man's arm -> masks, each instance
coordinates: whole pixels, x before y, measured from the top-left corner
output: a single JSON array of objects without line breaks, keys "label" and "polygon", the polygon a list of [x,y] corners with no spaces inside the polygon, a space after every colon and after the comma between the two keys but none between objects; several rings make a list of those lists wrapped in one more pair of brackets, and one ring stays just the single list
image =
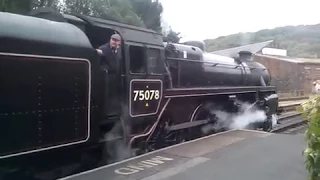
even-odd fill
[{"label": "man's arm", "polygon": [[109,57],[107,56],[109,56],[108,47],[105,43],[104,45],[102,45],[97,49],[96,50],[100,57],[100,65],[106,66],[105,65],[108,67],[110,67]]},{"label": "man's arm", "polygon": [[102,56],[104,55],[103,51],[100,49],[96,49],[97,53]]},{"label": "man's arm", "polygon": [[96,50],[98,54],[102,56],[106,56],[108,54],[105,54],[107,50],[106,51],[107,45],[105,44],[103,45],[102,45],[97,49]]}]

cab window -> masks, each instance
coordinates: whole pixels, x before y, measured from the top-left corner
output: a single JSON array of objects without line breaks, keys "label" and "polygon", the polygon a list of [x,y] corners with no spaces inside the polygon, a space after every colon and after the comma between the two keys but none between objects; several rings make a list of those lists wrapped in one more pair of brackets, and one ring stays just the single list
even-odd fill
[{"label": "cab window", "polygon": [[144,74],[146,73],[146,70],[145,51],[144,47],[134,46],[133,45],[129,47],[130,59],[130,71],[131,73]]},{"label": "cab window", "polygon": [[148,69],[148,72],[151,74],[162,74],[162,65],[160,49],[149,48],[147,52]]}]

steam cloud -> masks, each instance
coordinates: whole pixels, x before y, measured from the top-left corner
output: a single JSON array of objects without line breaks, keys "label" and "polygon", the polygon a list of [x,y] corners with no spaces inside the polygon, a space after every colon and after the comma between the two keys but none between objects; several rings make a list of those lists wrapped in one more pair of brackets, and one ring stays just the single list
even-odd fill
[{"label": "steam cloud", "polygon": [[[234,129],[250,129],[253,124],[266,121],[267,117],[264,111],[256,108],[253,104],[238,102],[240,105],[239,111],[234,113],[224,111],[215,106],[209,105],[207,108],[211,109],[211,113],[216,115],[217,119],[217,122],[213,124],[209,124],[202,127],[202,131],[205,135],[213,131],[217,132],[220,131]],[[129,158],[133,155],[132,151],[126,145],[122,138],[120,138],[123,134],[123,121],[124,122],[128,122],[128,117],[121,117],[121,121],[118,121],[112,129],[112,130],[105,134],[105,138],[110,140],[105,143],[104,158],[106,163],[111,163]],[[277,122],[277,119],[276,115],[272,115],[272,123],[273,127]],[[124,123],[124,124],[128,125],[124,128],[127,128],[131,125]],[[127,109],[122,105],[124,111]],[[121,114],[127,114],[126,112]]]},{"label": "steam cloud", "polygon": [[[242,103],[241,101],[239,111],[236,113],[232,113],[221,110],[211,110],[211,113],[216,115],[217,119],[217,122],[213,124],[209,124],[205,126],[201,129],[204,134],[207,134],[212,131],[217,132],[222,130],[239,129],[249,129],[253,127],[251,126],[255,123],[263,122],[267,120],[267,117],[264,111],[259,109],[255,108],[254,104]],[[276,122],[276,119],[277,118],[273,117],[273,126]]]},{"label": "steam cloud", "polygon": [[110,163],[111,163],[123,160],[131,157],[132,153],[131,149],[127,146],[124,139],[123,140],[124,131],[128,131],[129,124],[127,124],[128,120],[127,116],[124,115],[128,114],[123,111],[127,111],[126,108],[125,104],[121,104],[123,114],[122,112],[121,114],[125,116],[120,117],[120,121],[117,122],[111,130],[105,134],[105,139],[107,139],[106,144],[105,142],[104,157],[105,162]]},{"label": "steam cloud", "polygon": [[240,40],[240,45],[242,46],[250,44],[251,38],[249,34],[247,33],[241,33]]},{"label": "steam cloud", "polygon": [[110,163],[123,160],[130,157],[131,156],[131,152],[127,146],[126,147],[125,143],[121,137],[120,132],[119,134],[119,129],[121,129],[121,123],[117,123],[112,130],[105,135],[105,138],[110,140],[105,143],[105,151],[106,155],[105,157],[106,162]]}]

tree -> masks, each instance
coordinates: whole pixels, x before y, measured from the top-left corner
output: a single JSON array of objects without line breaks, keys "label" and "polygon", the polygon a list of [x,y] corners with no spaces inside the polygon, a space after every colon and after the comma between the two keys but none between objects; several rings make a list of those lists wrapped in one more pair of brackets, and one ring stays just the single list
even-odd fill
[{"label": "tree", "polygon": [[76,13],[86,15],[91,15],[92,13],[91,2],[88,0],[64,0],[64,11],[68,13]]},{"label": "tree", "polygon": [[93,16],[101,18],[115,21],[129,24],[137,26],[144,26],[144,24],[142,20],[133,10],[132,4],[131,4],[130,0],[64,0],[65,2],[65,6],[66,12],[71,13],[76,13]]},{"label": "tree", "polygon": [[0,5],[0,9],[1,11],[14,13],[21,14],[27,14],[33,9],[39,7],[48,7],[52,8],[56,10],[60,10],[61,6],[60,1],[58,0],[2,0]]},{"label": "tree", "polygon": [[320,96],[316,95],[308,100],[308,101],[299,106],[297,110],[303,113],[303,118],[309,119],[308,120],[308,127],[306,133],[306,138],[308,143],[307,147],[304,152],[305,159],[305,163],[306,167],[309,172],[308,179],[311,180],[316,180],[320,179]]},{"label": "tree", "polygon": [[23,0],[25,1],[17,0],[2,0],[0,5],[1,9],[1,11],[6,12],[10,12],[20,14],[25,14],[30,11],[32,7],[31,8],[32,0]]},{"label": "tree", "polygon": [[58,10],[58,12],[61,8],[61,4],[59,0],[33,0],[32,3],[32,8],[43,7],[49,7],[55,10]]},{"label": "tree", "polygon": [[174,43],[179,43],[179,42],[182,37],[181,38],[180,33],[174,31],[170,28],[169,32],[165,37],[165,41],[166,41]]},{"label": "tree", "polygon": [[286,49],[289,56],[295,57],[314,58],[318,57],[320,53],[320,23],[315,25],[311,25],[289,26],[279,27],[272,29],[265,29],[252,33],[239,33],[226,36],[222,36],[215,39],[209,39],[205,40],[207,51],[212,51],[224,49],[242,45],[252,43],[260,42],[270,40],[275,40],[273,44],[269,44],[275,48]]},{"label": "tree", "polygon": [[[110,5],[105,15],[106,18],[108,14],[111,18],[113,15],[110,10],[114,9],[113,10],[115,14],[116,11],[120,16],[118,17],[122,17],[117,21],[121,22],[137,26],[144,27],[144,23],[143,21],[134,11],[131,3],[130,0],[109,0]],[[113,20],[112,18],[111,20]]]},{"label": "tree", "polygon": [[158,0],[153,1],[151,0],[130,0],[131,4],[132,2],[133,11],[141,18],[144,23],[146,27],[146,28],[154,30],[158,32],[160,32],[162,31],[161,22],[161,15],[163,11],[163,8],[161,4]]},{"label": "tree", "polygon": [[[160,33],[162,32],[162,24],[161,15],[163,11],[163,8],[161,4],[158,0],[1,0],[1,10],[4,11],[16,13],[26,14],[30,12],[30,10],[39,7],[49,7],[59,11],[70,13],[75,13],[87,15],[115,21],[129,24],[154,30]],[[167,35],[165,35],[167,39],[173,42],[178,42],[181,38],[180,33],[174,32],[171,27]]]}]

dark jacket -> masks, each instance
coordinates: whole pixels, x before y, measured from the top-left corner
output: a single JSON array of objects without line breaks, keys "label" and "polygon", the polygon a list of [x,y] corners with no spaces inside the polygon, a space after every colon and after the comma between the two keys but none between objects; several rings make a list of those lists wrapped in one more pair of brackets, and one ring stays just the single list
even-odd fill
[{"label": "dark jacket", "polygon": [[109,43],[107,43],[103,45],[98,48],[103,52],[103,54],[100,59],[100,65],[105,66],[107,66],[108,71],[111,73],[116,73],[116,75],[119,71],[120,66],[119,49],[116,53],[115,49],[111,49]]}]

